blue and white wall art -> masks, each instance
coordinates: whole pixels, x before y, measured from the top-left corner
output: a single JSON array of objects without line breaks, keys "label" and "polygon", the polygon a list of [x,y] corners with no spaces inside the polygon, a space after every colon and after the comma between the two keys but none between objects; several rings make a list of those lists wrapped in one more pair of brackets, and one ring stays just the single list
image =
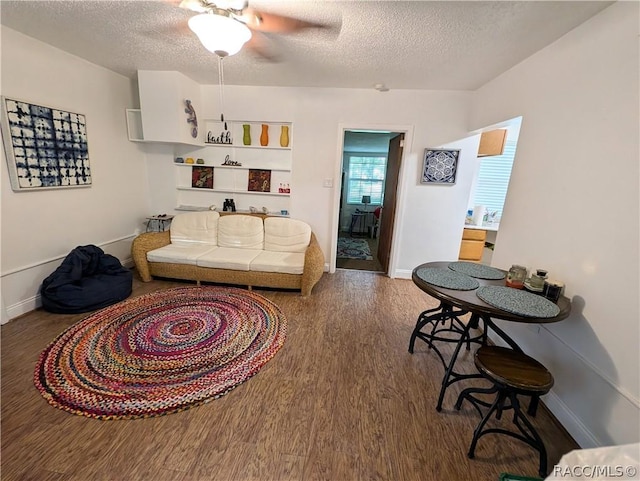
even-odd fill
[{"label": "blue and white wall art", "polygon": [[2,97],[2,132],[12,189],[16,191],[30,191],[55,188],[89,187],[92,182],[89,160],[85,115],[32,104],[28,102]]},{"label": "blue and white wall art", "polygon": [[425,149],[424,160],[420,182],[423,184],[442,184],[451,185],[455,184],[457,168],[460,150],[429,149]]}]

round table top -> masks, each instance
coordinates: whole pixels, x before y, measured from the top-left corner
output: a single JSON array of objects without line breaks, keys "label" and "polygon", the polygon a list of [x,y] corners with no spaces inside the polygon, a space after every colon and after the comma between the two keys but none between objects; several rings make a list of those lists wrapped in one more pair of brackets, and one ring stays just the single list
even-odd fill
[{"label": "round table top", "polygon": [[[500,319],[525,323],[550,323],[559,321],[568,317],[571,311],[571,304],[568,298],[562,295],[556,304],[560,310],[556,317],[545,318],[527,317],[511,313],[494,307],[481,300],[476,294],[476,290],[453,290],[427,283],[415,274],[419,268],[441,268],[448,269],[450,261],[426,263],[416,267],[412,274],[412,280],[424,292],[445,303],[458,308],[484,316],[488,316],[493,319]],[[491,280],[477,278],[480,287],[485,286],[505,286],[505,279]]]}]

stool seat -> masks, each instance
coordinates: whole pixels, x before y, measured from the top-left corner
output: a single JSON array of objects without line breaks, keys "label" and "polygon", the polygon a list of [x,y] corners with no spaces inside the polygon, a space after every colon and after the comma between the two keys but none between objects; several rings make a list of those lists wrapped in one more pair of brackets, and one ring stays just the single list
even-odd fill
[{"label": "stool seat", "polygon": [[554,379],[550,372],[538,361],[522,353],[507,348],[495,346],[482,346],[477,351],[474,357],[475,364],[481,374],[494,382],[516,390],[522,394],[542,395],[547,393],[553,387]]},{"label": "stool seat", "polygon": [[[542,364],[521,352],[507,348],[483,345],[475,353],[474,362],[480,374],[494,384],[489,388],[471,387],[461,391],[455,406],[459,411],[464,400],[468,400],[478,411],[482,417],[474,432],[468,454],[469,459],[474,457],[476,446],[480,438],[488,434],[503,434],[525,442],[539,452],[539,475],[544,478],[547,470],[547,455],[544,443],[532,424],[521,411],[518,395],[532,396],[532,403],[537,401],[538,397],[549,392],[554,383],[553,376]],[[517,428],[516,432],[498,428],[484,428],[494,413],[497,420],[505,410],[513,410],[513,425]],[[473,394],[497,394],[493,403],[487,403]],[[481,406],[490,407],[486,413],[482,413]]]}]

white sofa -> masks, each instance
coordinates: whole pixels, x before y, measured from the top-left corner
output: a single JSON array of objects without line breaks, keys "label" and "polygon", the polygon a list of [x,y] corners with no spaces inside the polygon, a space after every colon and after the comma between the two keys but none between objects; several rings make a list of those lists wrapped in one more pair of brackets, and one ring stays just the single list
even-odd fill
[{"label": "white sofa", "polygon": [[300,289],[303,295],[309,295],[313,287],[321,277],[324,269],[324,256],[309,225],[302,221],[288,218],[237,214],[221,216],[218,212],[206,211],[180,214],[174,217],[169,231],[144,233],[135,238],[132,247],[133,258],[141,278],[146,282],[151,280],[153,276],[201,281],[268,287]]}]

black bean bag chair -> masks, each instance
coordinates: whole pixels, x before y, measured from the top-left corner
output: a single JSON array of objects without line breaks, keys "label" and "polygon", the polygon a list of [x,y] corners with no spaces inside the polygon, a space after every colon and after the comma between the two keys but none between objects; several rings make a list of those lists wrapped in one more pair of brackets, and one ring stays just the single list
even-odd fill
[{"label": "black bean bag chair", "polygon": [[58,268],[41,283],[41,296],[43,308],[47,311],[57,313],[80,313],[103,308],[127,298],[132,293],[132,272],[124,267],[116,257],[104,253],[102,249],[94,245],[78,246],[69,253]]}]

